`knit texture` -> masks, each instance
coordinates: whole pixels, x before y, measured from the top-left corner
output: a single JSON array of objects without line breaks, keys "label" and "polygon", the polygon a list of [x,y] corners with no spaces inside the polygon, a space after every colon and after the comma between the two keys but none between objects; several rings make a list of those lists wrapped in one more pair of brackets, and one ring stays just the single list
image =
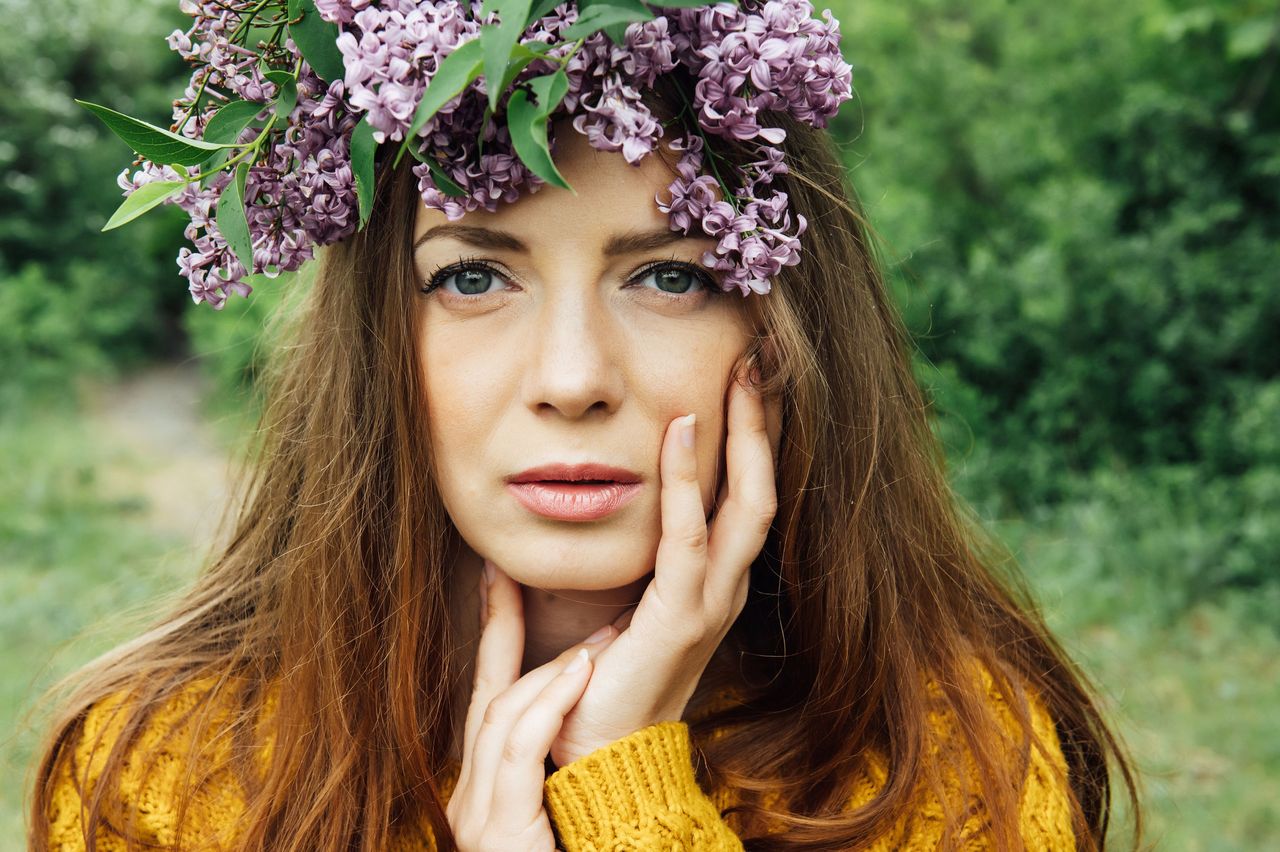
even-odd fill
[{"label": "knit texture", "polygon": [[[701,790],[695,775],[694,753],[687,721],[666,721],[638,730],[555,771],[545,780],[544,801],[564,852],[622,852],[626,850],[743,850],[742,843],[720,814],[737,800],[732,789]],[[228,737],[215,735],[195,743],[189,730],[193,708],[198,713],[206,682],[198,681],[159,710],[129,754],[120,788],[110,791],[106,807],[114,819],[127,819],[150,842],[166,849],[176,843],[176,792],[196,781],[181,848],[219,850],[234,848],[236,830],[245,806],[241,787],[229,770],[214,769],[207,778],[189,774],[193,760],[218,768],[229,755]],[[946,829],[942,799],[969,817],[958,833],[965,850],[990,849],[991,841],[982,831],[986,813],[977,794],[977,775],[972,760],[948,760],[960,738],[957,722],[948,711],[930,714],[934,756],[939,758],[941,785],[922,785],[914,810],[868,848],[874,852],[937,849]],[[1028,850],[1074,850],[1065,762],[1051,718],[1033,692],[1029,696],[1033,729],[1046,747],[1044,754],[1033,747],[1020,807],[1021,832]],[[94,786],[121,719],[113,714],[123,700],[115,695],[90,709],[70,762],[62,761],[49,811],[51,849],[68,851],[85,849],[79,780]],[[860,776],[850,779],[850,810],[868,804],[887,780],[888,764],[873,753]],[[420,852],[437,848],[429,826],[404,826],[391,852]],[[1013,716],[985,673],[984,678],[998,716],[1013,732]],[[127,848],[119,836],[107,828],[98,828],[98,850],[113,852]],[[442,798],[449,800],[461,768],[454,762],[439,781]],[[704,713],[734,702],[732,693],[722,692]],[[219,731],[217,709],[207,730]],[[93,745],[101,732],[104,736],[96,751]]]}]

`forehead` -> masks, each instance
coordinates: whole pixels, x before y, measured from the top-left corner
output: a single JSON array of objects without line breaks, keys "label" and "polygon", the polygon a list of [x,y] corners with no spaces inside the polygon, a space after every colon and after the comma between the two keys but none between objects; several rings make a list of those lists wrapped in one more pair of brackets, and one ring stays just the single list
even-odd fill
[{"label": "forehead", "polygon": [[[541,245],[573,246],[602,255],[679,246],[698,252],[714,249],[717,241],[696,230],[687,236],[671,231],[667,214],[658,209],[657,196],[667,198],[667,188],[675,177],[675,154],[656,150],[636,164],[628,163],[620,152],[599,151],[565,121],[556,126],[555,164],[573,190],[546,185],[532,191],[526,188],[516,202],[499,204],[494,212],[475,210],[450,221],[443,212],[419,203],[415,223],[415,243],[426,234],[461,237],[473,245],[481,229],[514,237],[518,244],[495,242],[490,247],[496,250],[532,250]],[[651,245],[619,243],[629,237],[633,242],[643,234]]]}]

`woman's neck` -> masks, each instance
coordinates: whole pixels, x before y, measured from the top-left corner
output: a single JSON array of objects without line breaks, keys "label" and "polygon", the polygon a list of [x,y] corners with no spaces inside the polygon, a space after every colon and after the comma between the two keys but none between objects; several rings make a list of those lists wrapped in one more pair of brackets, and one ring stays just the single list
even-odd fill
[{"label": "woman's neck", "polygon": [[[611,623],[637,603],[652,578],[651,573],[627,586],[605,590],[546,590],[524,586],[522,596],[525,625],[525,641],[521,671],[522,675],[551,660],[601,627]],[[470,700],[474,661],[480,632],[479,613],[479,586],[483,559],[464,545],[451,566],[450,580],[453,621],[459,631],[458,644],[464,665],[453,700],[460,734]],[[721,646],[711,667],[730,663],[725,657],[726,647]],[[690,709],[701,700],[700,688],[690,703]],[[462,754],[455,743],[454,759],[459,761]]]}]

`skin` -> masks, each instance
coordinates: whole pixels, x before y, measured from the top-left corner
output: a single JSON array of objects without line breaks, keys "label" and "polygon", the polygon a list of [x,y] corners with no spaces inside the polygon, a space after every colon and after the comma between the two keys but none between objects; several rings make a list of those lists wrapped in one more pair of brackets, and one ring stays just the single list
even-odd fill
[{"label": "skin", "polygon": [[[560,767],[654,722],[680,719],[746,598],[749,565],[759,553],[776,509],[774,466],[780,408],[748,389],[743,355],[753,334],[745,299],[696,278],[700,257],[715,241],[675,234],[653,200],[671,182],[670,166],[654,156],[633,167],[617,153],[596,151],[579,133],[563,128],[555,160],[574,192],[547,186],[491,213],[476,210],[453,222],[423,205],[417,215],[415,261],[420,281],[438,286],[419,297],[422,365],[435,478],[464,547],[451,573],[458,624],[475,629],[472,691],[455,699],[467,712],[459,753],[463,769],[446,811],[461,849],[554,849],[553,833],[542,803],[546,756]],[[604,519],[588,522],[554,521],[529,512],[507,492],[504,477],[544,463],[589,461],[628,468],[642,479],[640,496]],[[610,241],[639,234],[657,239],[611,254]],[[473,229],[505,232],[521,244],[501,244]],[[568,663],[584,647],[586,666],[568,673]],[[596,643],[583,641],[600,628]]]}]

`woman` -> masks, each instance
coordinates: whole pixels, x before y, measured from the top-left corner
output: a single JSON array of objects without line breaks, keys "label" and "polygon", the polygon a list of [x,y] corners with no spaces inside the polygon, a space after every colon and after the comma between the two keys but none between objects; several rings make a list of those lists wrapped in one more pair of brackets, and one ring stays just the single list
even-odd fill
[{"label": "woman", "polygon": [[[451,217],[425,203],[412,169],[383,160],[368,226],[327,250],[272,384],[259,452],[228,544],[176,611],[153,630],[81,671],[38,767],[31,848],[422,849],[1089,849],[1103,846],[1110,810],[1109,764],[1133,790],[1129,768],[1079,674],[1028,601],[996,572],[1000,557],[949,493],[906,344],[826,132],[779,115],[787,172],[775,178],[808,226],[801,260],[778,271],[767,294],[738,299],[701,260],[717,240],[671,228],[661,209],[681,152],[669,146],[636,164],[556,122],[555,164],[574,191],[548,186],[508,204]],[[693,85],[673,74],[643,96],[655,116],[676,121]],[[728,163],[751,155],[728,138],[707,142]]]}]

